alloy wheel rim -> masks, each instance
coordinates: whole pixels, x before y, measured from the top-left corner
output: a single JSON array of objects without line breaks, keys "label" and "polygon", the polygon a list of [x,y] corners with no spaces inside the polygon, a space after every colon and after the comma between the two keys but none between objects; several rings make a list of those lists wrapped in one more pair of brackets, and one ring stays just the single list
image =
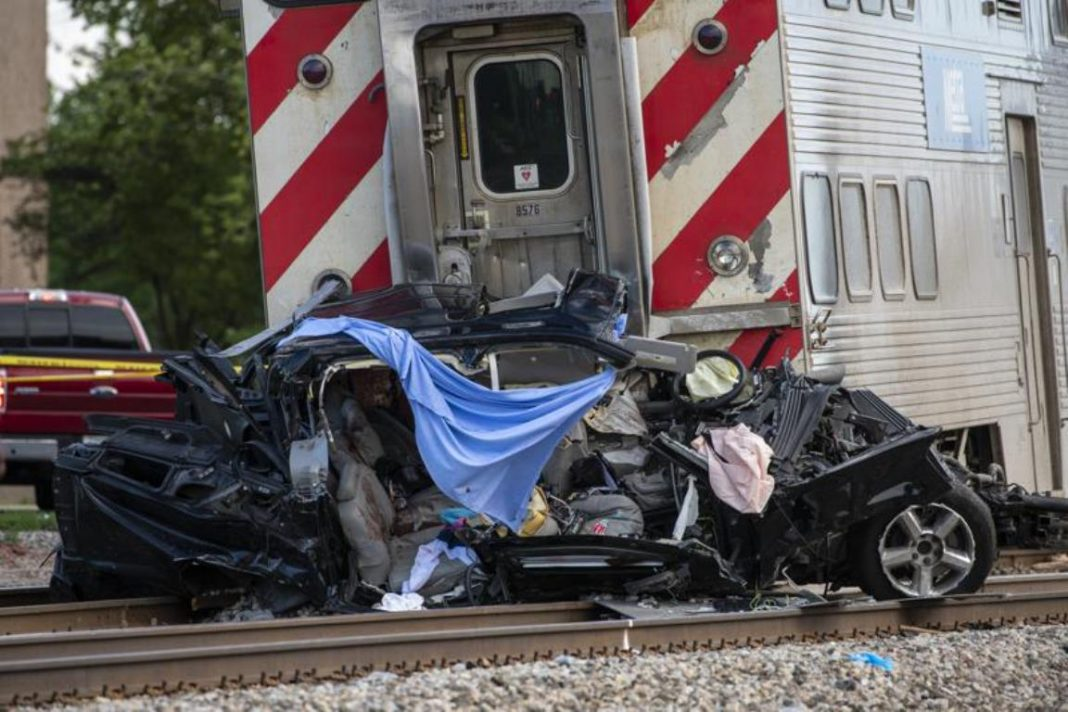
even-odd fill
[{"label": "alloy wheel rim", "polygon": [[976,556],[975,539],[970,527],[960,514],[945,504],[936,504],[909,507],[896,516],[885,528],[879,540],[878,553],[883,573],[894,588],[909,597],[928,597],[945,595],[957,587],[974,567]]}]

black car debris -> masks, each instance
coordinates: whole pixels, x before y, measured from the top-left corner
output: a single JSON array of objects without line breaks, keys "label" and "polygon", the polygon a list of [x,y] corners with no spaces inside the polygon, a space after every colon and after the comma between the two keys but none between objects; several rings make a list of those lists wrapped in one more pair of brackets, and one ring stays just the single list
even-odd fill
[{"label": "black car debris", "polygon": [[[490,301],[477,286],[406,285],[319,306],[298,317],[358,316],[405,330],[437,357],[473,381],[497,389],[567,383],[612,366],[618,377],[603,401],[562,439],[542,473],[523,525],[514,531],[446,496],[429,474],[416,443],[411,408],[396,374],[352,339],[328,337],[282,342],[293,326],[275,329],[225,353],[210,345],[167,361],[164,375],[179,392],[175,422],[99,418],[92,425],[110,436],[100,444],[75,444],[60,455],[54,485],[61,542],[51,588],[62,599],[171,594],[209,599],[221,592],[251,595],[276,612],[310,604],[325,610],[365,609],[388,593],[417,592],[432,605],[561,599],[600,594],[685,597],[749,595],[781,581],[860,587],[878,599],[976,592],[994,565],[998,544],[1056,539],[1064,501],[1023,494],[938,452],[938,430],[914,424],[869,391],[845,389],[836,378],[796,374],[789,362],[748,369],[727,353],[617,335],[626,297],[620,282],[604,275],[576,272],[561,292],[530,299]],[[759,512],[743,512],[715,496],[706,459],[693,446],[709,433],[741,425],[763,440],[773,453],[767,471],[775,485]],[[691,393],[689,374],[705,365],[734,377],[713,396]]]}]

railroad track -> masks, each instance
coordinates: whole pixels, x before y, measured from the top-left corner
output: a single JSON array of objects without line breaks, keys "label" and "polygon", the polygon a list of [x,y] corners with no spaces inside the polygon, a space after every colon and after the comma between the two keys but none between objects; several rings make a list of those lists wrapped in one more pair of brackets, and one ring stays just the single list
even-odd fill
[{"label": "railroad track", "polygon": [[127,694],[220,686],[336,678],[381,669],[408,670],[467,661],[496,663],[552,657],[564,653],[580,655],[611,654],[637,650],[665,651],[897,633],[906,630],[950,630],[965,626],[1068,621],[1068,575],[994,577],[987,592],[958,598],[875,603],[843,600],[797,608],[745,613],[693,612],[677,616],[651,611],[647,617],[624,618],[607,606],[589,602],[484,607],[389,614],[365,614],[225,624],[164,626],[12,635],[0,638],[0,702],[36,701],[114,693]]},{"label": "railroad track", "polygon": [[[48,603],[48,587],[26,587],[15,589],[0,590],[0,636],[36,633],[67,632],[107,629],[121,629],[159,625],[176,626],[192,623],[194,617],[188,605],[178,599],[164,597],[124,599],[71,603]],[[1068,573],[991,576],[988,580],[983,591],[1002,593],[1068,591]],[[833,600],[852,600],[864,597],[857,591],[847,591],[833,596]],[[561,605],[576,610],[592,610],[594,604],[555,604],[552,608],[559,611]],[[336,617],[301,619],[306,620],[337,621]],[[560,622],[574,620],[563,613]],[[358,620],[370,621],[376,618],[361,616]],[[780,594],[790,594],[789,589],[779,589]],[[822,587],[811,587],[812,592],[818,592]],[[273,620],[269,625],[281,623]]]}]

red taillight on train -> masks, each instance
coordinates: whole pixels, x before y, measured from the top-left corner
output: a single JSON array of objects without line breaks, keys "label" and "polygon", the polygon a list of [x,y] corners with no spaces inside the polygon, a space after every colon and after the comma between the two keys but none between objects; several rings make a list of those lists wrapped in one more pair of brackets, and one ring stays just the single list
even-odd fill
[{"label": "red taillight on train", "polygon": [[2,414],[6,411],[8,396],[8,387],[7,374],[5,369],[0,368],[0,414]]}]

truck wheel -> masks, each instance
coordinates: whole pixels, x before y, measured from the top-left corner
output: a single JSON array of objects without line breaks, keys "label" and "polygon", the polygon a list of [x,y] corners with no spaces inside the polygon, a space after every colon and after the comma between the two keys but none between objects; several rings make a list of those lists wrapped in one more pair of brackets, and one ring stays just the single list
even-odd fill
[{"label": "truck wheel", "polygon": [[55,507],[55,500],[51,474],[46,479],[37,479],[34,483],[35,501],[38,508],[43,511],[53,511]]},{"label": "truck wheel", "polygon": [[865,523],[860,529],[853,561],[861,589],[878,600],[940,596],[975,592],[981,588],[996,560],[997,552],[994,524],[989,509],[967,485],[958,484],[938,501],[927,505],[915,505]]}]

